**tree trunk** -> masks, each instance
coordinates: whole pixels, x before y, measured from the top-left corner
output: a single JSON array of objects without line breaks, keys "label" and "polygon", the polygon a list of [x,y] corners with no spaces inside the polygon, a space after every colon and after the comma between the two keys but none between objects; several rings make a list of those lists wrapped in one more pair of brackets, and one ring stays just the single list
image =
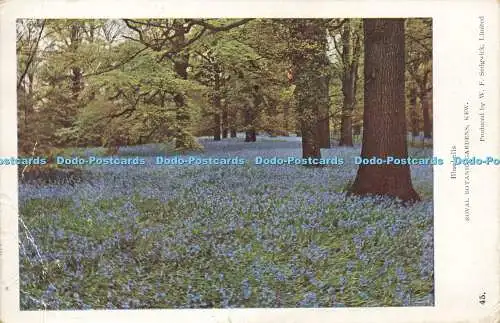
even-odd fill
[{"label": "tree trunk", "polygon": [[[73,66],[70,68],[71,74],[70,78],[71,80],[71,104],[72,110],[71,114],[76,118],[80,104],[79,96],[83,89],[83,76],[82,69],[78,66]],[[75,54],[80,46],[82,39],[81,34],[83,28],[79,22],[74,22],[71,24],[70,37],[70,48],[72,53]],[[68,120],[65,126],[67,127],[72,125],[73,120]]]},{"label": "tree trunk", "polygon": [[251,130],[246,131],[245,136],[245,142],[255,142],[256,140],[256,131],[253,129],[249,129]]},{"label": "tree trunk", "polygon": [[[175,144],[176,149],[183,149],[192,148],[195,140],[193,136],[189,133],[187,128],[189,127],[191,118],[188,108],[186,105],[184,93],[178,92],[174,97],[174,101],[176,105],[176,119]],[[179,55],[179,59],[174,62],[174,69],[177,75],[182,79],[187,80],[188,76],[187,70],[189,57],[186,53],[182,55]]]},{"label": "tree trunk", "polygon": [[75,103],[78,103],[79,95],[82,90],[83,86],[82,81],[83,74],[81,68],[77,67],[73,67],[71,70],[72,73],[71,78],[71,86],[72,98]]},{"label": "tree trunk", "polygon": [[233,108],[232,107],[230,114],[230,122],[229,120],[230,128],[230,137],[232,138],[236,138],[237,136],[237,131],[236,127],[237,123],[237,110]]},{"label": "tree trunk", "polygon": [[296,86],[294,94],[296,101],[296,107],[301,136],[302,136],[302,154],[303,158],[321,158],[321,154],[318,128],[320,112],[329,110],[329,97],[327,89],[328,87],[328,68],[329,62],[326,56],[327,43],[326,30],[322,20],[318,19],[295,19],[290,23],[290,28],[295,41],[297,41],[297,48],[291,50],[291,60],[294,72],[294,76],[293,81]]},{"label": "tree trunk", "polygon": [[24,114],[25,130],[29,129],[28,128],[28,119],[31,115],[34,109],[34,84],[33,86],[34,80],[34,72],[28,72],[27,74],[29,83],[28,87],[27,98],[25,105],[25,116]]},{"label": "tree trunk", "polygon": [[339,146],[353,146],[353,142],[352,121],[352,117],[350,113],[350,111],[344,110],[342,114],[341,123],[341,134],[339,144]]},{"label": "tree trunk", "polygon": [[257,133],[256,128],[256,120],[259,109],[263,101],[262,93],[261,93],[259,88],[256,84],[252,89],[252,98],[251,102],[247,105],[245,113],[245,123],[247,128],[245,142],[255,142]]},{"label": "tree trunk", "polygon": [[221,139],[221,120],[220,115],[219,113],[215,113],[214,116],[214,120],[213,131],[214,141],[220,141]]},{"label": "tree trunk", "polygon": [[255,129],[250,129],[245,132],[245,142],[255,142],[256,140],[256,133]]},{"label": "tree trunk", "polygon": [[[185,96],[183,92],[180,91],[175,94],[174,99],[176,106],[176,121],[174,139],[175,137],[175,148],[181,150],[185,150],[196,146],[196,141],[195,139],[188,129],[191,123],[191,117],[190,112],[187,106]],[[184,26],[178,21],[176,21],[173,26],[174,32],[179,37],[175,37],[172,45],[174,50],[175,51],[179,51],[175,56],[173,63],[174,70],[179,77],[184,80],[188,79],[189,54],[184,52],[180,52],[180,49],[184,47],[186,43],[186,36],[184,32]]]},{"label": "tree trunk", "polygon": [[289,107],[288,103],[285,103],[283,109],[284,127],[284,129],[288,132],[289,129],[288,128],[289,109]]},{"label": "tree trunk", "polygon": [[321,123],[319,125],[319,136],[318,140],[320,148],[329,148],[331,147],[330,134],[329,118],[325,118],[323,115]]},{"label": "tree trunk", "polygon": [[432,94],[431,92],[427,92],[424,96],[421,101],[422,107],[423,118],[424,138],[428,139],[432,138],[432,122],[430,116],[430,108],[432,104]]},{"label": "tree trunk", "polygon": [[245,126],[247,129],[245,133],[245,142],[255,142],[256,140],[256,132],[254,126],[253,113],[252,108],[249,104],[245,109]]},{"label": "tree trunk", "polygon": [[318,137],[318,141],[320,148],[331,148],[330,133],[330,110],[329,87],[329,77],[325,76],[325,77],[322,83],[322,95],[325,99],[324,104],[320,107],[319,112]]},{"label": "tree trunk", "polygon": [[343,101],[341,123],[341,129],[339,145],[342,146],[353,146],[352,117],[356,100],[358,73],[358,67],[361,50],[360,38],[356,33],[354,39],[353,38],[350,20],[345,23],[341,34],[342,44],[342,54],[343,70],[342,85]]},{"label": "tree trunk", "polygon": [[228,112],[226,104],[223,108],[222,117],[222,137],[224,138],[228,138],[229,129]]},{"label": "tree trunk", "polygon": [[317,129],[310,126],[309,122],[304,122],[301,128],[302,140],[302,158],[321,158],[321,153],[319,144],[317,140]]},{"label": "tree trunk", "polygon": [[412,140],[419,135],[419,127],[417,107],[417,91],[416,87],[412,84],[410,90],[409,96],[410,114],[411,126]]},{"label": "tree trunk", "polygon": [[[375,157],[384,159],[389,156],[396,158],[407,158],[407,153],[405,107],[405,82],[404,19],[364,19],[365,49],[365,65],[364,70],[365,80],[364,99],[365,97],[363,142],[361,156],[368,159]],[[354,183],[349,193],[356,195],[382,195],[396,197],[404,201],[415,201],[420,199],[411,182],[410,169],[408,165],[360,165]]]},{"label": "tree trunk", "polygon": [[[221,141],[221,114],[222,110],[221,97],[220,89],[221,91],[221,81],[219,75],[220,70],[218,65],[216,65],[215,68],[216,73],[215,74],[214,91],[213,104],[215,112],[214,115],[214,122],[213,129],[214,141]],[[227,120],[227,115],[226,118]]]}]

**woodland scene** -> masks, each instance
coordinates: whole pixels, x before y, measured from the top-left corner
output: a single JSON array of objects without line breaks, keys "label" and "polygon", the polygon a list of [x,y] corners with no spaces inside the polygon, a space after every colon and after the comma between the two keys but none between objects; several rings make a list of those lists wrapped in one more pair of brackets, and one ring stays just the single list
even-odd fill
[{"label": "woodland scene", "polygon": [[[18,156],[47,156],[47,165],[19,167],[19,221],[20,301],[22,310],[193,308],[434,306],[433,165],[355,165],[353,157],[394,157],[432,158],[432,18],[355,19],[351,18],[313,19],[164,19],[18,19],[17,24],[17,48]],[[300,158],[327,158],[340,155],[346,162],[342,165],[173,165],[155,165],[153,159],[157,156],[241,157],[251,161],[256,157],[293,156]],[[85,165],[69,166],[54,164],[55,156],[78,157],[105,156],[145,158],[146,165]]]}]

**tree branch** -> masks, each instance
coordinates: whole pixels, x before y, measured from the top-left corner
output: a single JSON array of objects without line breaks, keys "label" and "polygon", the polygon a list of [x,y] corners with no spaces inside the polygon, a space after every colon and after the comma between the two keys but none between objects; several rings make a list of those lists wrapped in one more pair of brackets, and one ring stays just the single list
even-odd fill
[{"label": "tree branch", "polygon": [[95,76],[103,74],[119,68],[124,65],[131,61],[141,53],[147,49],[148,49],[148,47],[144,47],[135,53],[131,56],[119,63],[115,65],[113,65],[101,71],[83,75],[83,77]]},{"label": "tree branch", "polygon": [[250,21],[254,20],[254,18],[246,18],[224,26],[215,26],[201,19],[189,19],[188,22],[194,25],[198,25],[203,27],[213,32],[227,31],[231,29],[245,24]]},{"label": "tree branch", "polygon": [[333,40],[335,49],[339,57],[341,63],[344,64],[345,64],[344,59],[337,42],[335,38],[335,36],[332,37]]},{"label": "tree branch", "polygon": [[17,83],[17,90],[19,90],[24,79],[28,71],[28,70],[32,63],[38,49],[38,46],[42,36],[45,25],[46,20],[43,20],[42,23],[33,51],[31,52],[23,72]]}]

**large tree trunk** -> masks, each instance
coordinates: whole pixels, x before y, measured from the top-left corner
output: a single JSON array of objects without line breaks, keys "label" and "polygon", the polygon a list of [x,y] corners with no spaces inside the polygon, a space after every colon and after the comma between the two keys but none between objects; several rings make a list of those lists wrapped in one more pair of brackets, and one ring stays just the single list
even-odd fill
[{"label": "large tree trunk", "polygon": [[[176,149],[185,149],[192,148],[194,144],[195,140],[193,136],[189,133],[188,128],[190,124],[191,118],[188,108],[186,104],[185,96],[182,92],[178,92],[174,97],[174,101],[176,105],[176,119],[175,144]],[[174,69],[177,75],[182,79],[187,80],[188,76],[187,68],[188,68],[189,54],[181,54],[178,59],[174,63]]]},{"label": "large tree trunk", "polygon": [[[404,19],[364,19],[365,44],[365,65],[364,69],[365,81],[364,98],[365,96],[363,142],[361,156],[368,159],[375,157],[384,159],[389,156],[396,158],[407,158],[407,153],[405,107],[405,82]],[[383,195],[396,197],[404,201],[412,201],[419,200],[419,196],[412,186],[409,165],[360,165],[350,193],[357,195]]]},{"label": "large tree trunk", "polygon": [[[295,39],[300,46],[291,51],[291,58],[294,74],[294,82],[296,86],[294,94],[296,101],[296,107],[301,136],[302,136],[302,154],[303,158],[320,158],[321,154],[318,128],[320,112],[328,111],[329,107],[329,100],[328,91],[324,88],[328,89],[328,60],[326,56],[327,43],[326,30],[322,20],[318,19],[298,19],[291,22],[290,28]],[[308,44],[304,49],[302,44]]]},{"label": "large tree trunk", "polygon": [[423,118],[424,138],[428,139],[432,138],[432,122],[430,116],[430,108],[432,105],[432,92],[427,92],[424,96],[421,101],[422,107]]},{"label": "large tree trunk", "polygon": [[[197,145],[196,140],[189,130],[191,123],[191,115],[186,103],[185,94],[180,91],[175,94],[174,99],[176,106],[176,125],[174,137],[175,139],[175,145],[176,149],[183,150],[193,148]],[[184,80],[188,80],[189,53],[180,51],[180,49],[184,47],[186,43],[186,36],[184,30],[184,26],[179,21],[175,21],[173,28],[175,33],[179,37],[175,37],[172,44],[174,51],[179,51],[175,56],[173,64],[174,70],[179,77]]]},{"label": "large tree trunk", "polygon": [[256,126],[256,120],[258,113],[260,107],[263,102],[263,97],[258,86],[257,85],[252,88],[252,99],[251,104],[248,105],[246,111],[245,118],[247,128],[245,142],[255,142],[257,133]]}]

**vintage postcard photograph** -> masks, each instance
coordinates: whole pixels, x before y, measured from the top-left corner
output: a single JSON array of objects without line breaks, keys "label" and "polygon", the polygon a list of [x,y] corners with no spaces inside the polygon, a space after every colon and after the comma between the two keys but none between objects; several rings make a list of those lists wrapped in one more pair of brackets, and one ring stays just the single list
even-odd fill
[{"label": "vintage postcard photograph", "polygon": [[[12,182],[9,190],[15,190],[14,224],[1,230],[17,230],[10,254],[16,262],[17,286],[8,296],[16,300],[20,313],[28,313],[61,311],[123,314],[135,310],[237,310],[241,310],[311,309],[331,311],[351,309],[436,309],[436,225],[456,211],[456,220],[468,223],[478,218],[472,207],[479,204],[478,178],[470,184],[469,142],[495,142],[494,124],[483,105],[474,108],[476,97],[453,108],[443,108],[434,98],[437,88],[436,54],[438,47],[436,20],[430,9],[426,14],[375,16],[361,14],[273,17],[240,14],[226,17],[161,15],[100,18],[96,8],[95,17],[59,16],[10,16],[15,25],[14,43],[16,79],[9,80],[12,97],[8,123],[12,148],[2,150],[0,166]],[[477,308],[499,298],[482,285],[468,295]],[[476,139],[475,125],[457,126],[457,142],[452,135],[438,136],[470,115],[482,125]],[[438,187],[441,199],[449,197],[457,209],[436,208]],[[475,174],[493,177],[494,166],[485,166]],[[484,207],[493,213],[494,200],[487,200],[494,187],[485,197]],[[453,190],[457,177],[462,184],[465,176],[465,189]],[[495,152],[490,149],[491,165],[495,165]],[[480,30],[480,19],[469,24]],[[455,109],[458,116],[443,120]],[[241,322],[228,316],[224,322]]]},{"label": "vintage postcard photograph", "polygon": [[126,19],[120,20],[18,19],[18,153],[30,163],[19,169],[20,295],[22,309],[79,309],[389,306],[433,305],[433,180],[432,133],[432,19]]}]

